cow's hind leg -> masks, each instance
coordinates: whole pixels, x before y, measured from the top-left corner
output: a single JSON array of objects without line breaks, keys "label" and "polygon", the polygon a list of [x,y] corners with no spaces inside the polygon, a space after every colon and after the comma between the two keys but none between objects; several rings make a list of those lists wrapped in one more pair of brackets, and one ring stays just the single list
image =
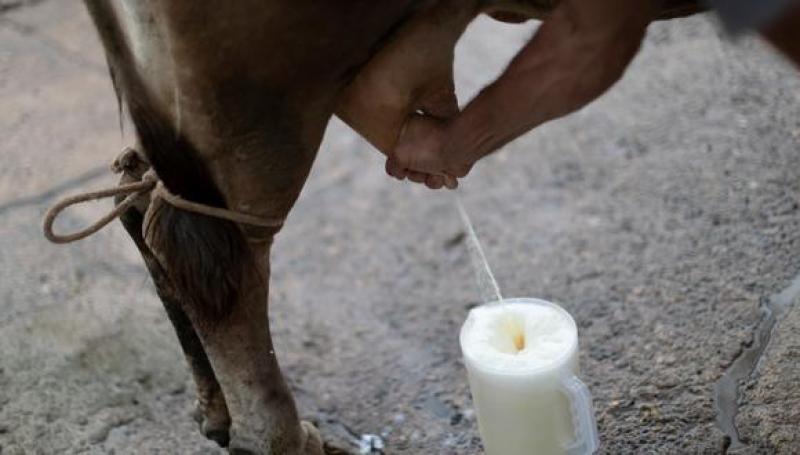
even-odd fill
[{"label": "cow's hind leg", "polygon": [[[360,52],[344,52],[349,56],[332,74],[328,65],[317,64],[326,40],[307,40],[282,26],[263,26],[287,14],[294,18],[280,23],[335,24],[328,14],[322,14],[310,3],[296,12],[294,4],[251,2],[125,2],[125,6],[148,5],[141,17],[159,17],[159,25],[169,32],[170,45],[155,39],[152,49],[172,49],[169,58],[160,59],[158,51],[138,63],[110,1],[85,0],[103,40],[115,84],[124,100],[142,148],[166,190],[191,202],[235,211],[261,218],[282,219],[287,215],[306,179],[347,69],[358,61]],[[300,422],[293,398],[279,369],[270,337],[267,304],[269,272],[268,255],[276,229],[258,229],[175,207],[154,192],[142,222],[146,257],[156,278],[168,278],[159,289],[186,314],[208,357],[203,369],[214,372],[231,418],[230,451],[277,455],[322,454],[320,435],[311,427]],[[303,68],[326,68],[326,77],[315,74],[302,81]],[[262,59],[267,49],[282,50],[282,58]],[[338,33],[328,30],[332,45],[337,42]],[[214,40],[197,40],[198,30]],[[185,345],[197,346],[197,340],[191,335]],[[181,311],[175,311],[176,320],[186,322]],[[155,74],[174,74],[172,82]],[[172,95],[184,102],[173,105]],[[138,232],[139,221],[130,230]]]},{"label": "cow's hind leg", "polygon": [[[202,343],[225,398],[231,418],[229,449],[233,453],[249,453],[261,455],[315,455],[323,453],[321,438],[314,427],[300,421],[293,397],[281,373],[271,339],[268,315],[269,255],[273,239],[279,228],[242,225],[177,209],[158,198],[151,202],[145,221],[145,240],[178,288],[180,302]],[[238,153],[227,154],[207,165],[223,184],[220,189],[227,207],[265,219],[280,220],[285,218],[298,195],[313,161],[316,145],[289,146],[294,140],[278,141],[266,126],[265,133],[244,134],[245,141],[225,140],[226,147]],[[174,174],[185,176],[188,166],[166,165],[162,162],[155,167],[164,182],[176,181]],[[196,174],[192,188],[212,188]],[[163,159],[201,154],[165,155]],[[259,141],[252,139],[262,134]]]},{"label": "cow's hind leg", "polygon": [[230,449],[231,453],[290,455],[294,454],[313,455],[322,453],[322,442],[314,426],[300,422],[293,398],[280,370],[270,335],[267,304],[269,272],[268,256],[271,244],[271,240],[252,245],[254,254],[261,259],[246,272],[242,281],[241,294],[224,319],[207,316],[198,312],[192,315],[225,395],[232,417]]},{"label": "cow's hind leg", "polygon": [[[166,275],[164,270],[144,240],[142,232],[143,219],[148,203],[147,197],[142,197],[137,205],[126,211],[120,218],[124,227],[137,246],[144,259],[155,285],[157,293],[174,328],[180,344],[191,370],[196,389],[197,401],[195,417],[203,434],[223,447],[227,446],[229,439],[230,418],[222,391],[200,340],[182,306],[174,287]],[[126,179],[135,180],[145,172],[147,165],[131,150],[127,150],[117,160],[114,165],[125,171],[124,184]]]}]

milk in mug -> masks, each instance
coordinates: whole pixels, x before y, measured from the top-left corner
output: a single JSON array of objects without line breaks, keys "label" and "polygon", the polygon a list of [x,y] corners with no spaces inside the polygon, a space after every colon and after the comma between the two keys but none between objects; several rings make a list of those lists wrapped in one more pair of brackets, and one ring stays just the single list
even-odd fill
[{"label": "milk in mug", "polygon": [[578,341],[576,323],[565,310],[552,303],[536,299],[506,299],[498,303],[488,304],[472,309],[461,330],[460,341],[477,416],[479,429],[487,455],[521,455],[590,454],[598,447],[596,426],[590,395],[586,387],[578,378]]}]

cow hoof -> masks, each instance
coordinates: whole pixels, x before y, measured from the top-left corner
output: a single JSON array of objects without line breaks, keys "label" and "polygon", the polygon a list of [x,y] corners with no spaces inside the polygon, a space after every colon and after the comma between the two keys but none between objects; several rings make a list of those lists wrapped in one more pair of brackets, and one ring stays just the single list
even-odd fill
[{"label": "cow hoof", "polygon": [[323,441],[318,429],[310,422],[306,421],[301,421],[301,426],[303,431],[304,443],[303,450],[300,452],[304,455],[324,455],[325,453],[323,446]]},{"label": "cow hoof", "polygon": [[291,448],[279,443],[283,439],[275,434],[271,439],[272,442],[266,444],[259,439],[250,438],[238,433],[235,428],[232,432],[232,438],[229,448],[229,453],[233,455],[315,455],[325,455],[326,453],[323,447],[323,442],[319,432],[315,426],[311,423],[306,421],[301,421],[300,429],[301,429],[299,444],[295,441]]},{"label": "cow hoof", "polygon": [[223,415],[211,412],[209,409],[204,409],[202,405],[198,402],[193,413],[193,418],[198,424],[199,430],[206,438],[215,442],[221,447],[227,447],[230,439],[229,433],[230,419],[226,411]]},{"label": "cow hoof", "polygon": [[342,448],[325,442],[324,447],[324,455],[354,455],[354,452],[344,448]]},{"label": "cow hoof", "polygon": [[228,430],[212,430],[207,432],[204,431],[203,433],[206,438],[215,442],[221,447],[227,447],[230,439]]}]

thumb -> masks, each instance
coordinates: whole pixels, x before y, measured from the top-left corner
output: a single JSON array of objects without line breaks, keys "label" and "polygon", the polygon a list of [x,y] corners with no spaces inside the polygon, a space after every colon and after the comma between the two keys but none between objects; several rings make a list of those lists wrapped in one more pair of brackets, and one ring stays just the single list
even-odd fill
[{"label": "thumb", "polygon": [[456,116],[459,112],[458,102],[456,97],[452,73],[431,86],[431,88],[424,93],[419,99],[417,109],[421,111],[426,115],[440,119],[448,119]]},{"label": "thumb", "polygon": [[445,164],[442,158],[442,141],[444,134],[444,121],[433,118],[429,116],[414,114],[409,117],[404,129],[390,157],[397,167],[425,173],[440,175],[444,174]]}]

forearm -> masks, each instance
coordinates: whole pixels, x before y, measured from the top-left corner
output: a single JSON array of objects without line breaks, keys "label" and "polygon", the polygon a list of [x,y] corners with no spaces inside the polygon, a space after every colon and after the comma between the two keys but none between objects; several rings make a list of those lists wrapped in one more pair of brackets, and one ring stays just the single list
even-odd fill
[{"label": "forearm", "polygon": [[469,161],[476,161],[514,138],[540,124],[573,112],[602,94],[619,79],[637,51],[647,26],[653,16],[656,5],[643,0],[565,0],[542,25],[533,38],[511,63],[503,75],[474,99],[448,129],[445,153],[469,153]]},{"label": "forearm", "polygon": [[765,28],[762,32],[763,36],[794,63],[796,66],[800,67],[800,1],[796,1],[794,5],[781,17]]}]

